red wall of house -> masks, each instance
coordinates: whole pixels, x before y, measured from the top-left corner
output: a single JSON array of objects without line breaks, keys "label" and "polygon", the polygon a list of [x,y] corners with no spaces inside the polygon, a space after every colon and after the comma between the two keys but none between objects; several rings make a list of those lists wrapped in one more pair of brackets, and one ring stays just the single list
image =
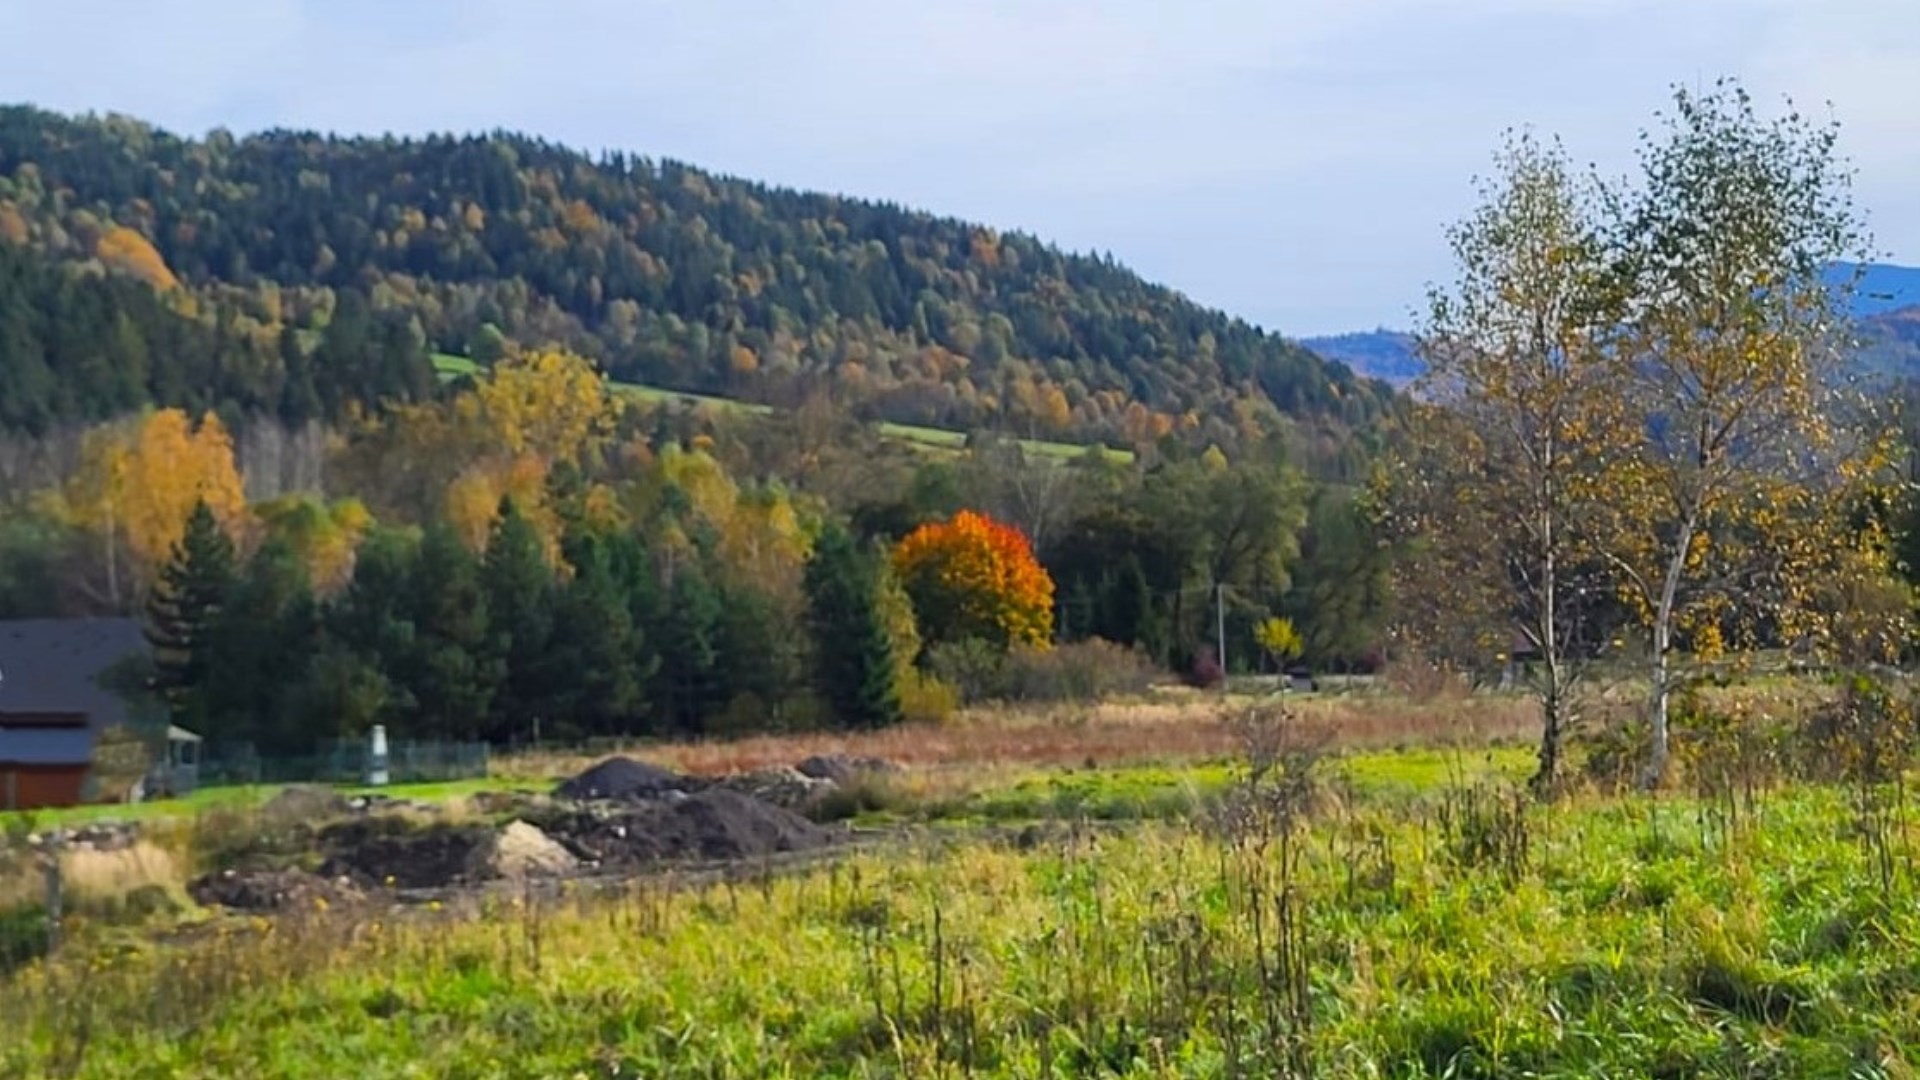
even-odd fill
[{"label": "red wall of house", "polygon": [[0,764],[0,810],[15,809],[25,810],[78,805],[80,801],[88,769],[88,765],[32,765]]}]

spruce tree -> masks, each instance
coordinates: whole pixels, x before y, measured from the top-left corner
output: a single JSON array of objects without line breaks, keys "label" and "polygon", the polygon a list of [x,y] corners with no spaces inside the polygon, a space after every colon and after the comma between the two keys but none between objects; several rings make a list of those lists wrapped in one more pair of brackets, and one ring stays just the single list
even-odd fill
[{"label": "spruce tree", "polygon": [[319,644],[317,613],[306,565],[284,540],[274,539],[255,553],[234,583],[227,601],[213,619],[206,650],[207,670],[219,673],[202,688],[207,737],[247,739],[265,753],[304,753],[317,740],[335,732],[304,730],[294,722],[288,694],[302,683],[306,669]]},{"label": "spruce tree", "polygon": [[409,607],[414,636],[412,657],[405,674],[420,731],[437,737],[475,739],[482,736],[502,678],[504,660],[490,648],[493,630],[488,592],[483,586],[481,564],[448,524],[437,521],[426,528],[412,574]]},{"label": "spruce tree", "polygon": [[898,722],[901,717],[891,642],[878,608],[879,575],[874,558],[858,549],[849,535],[838,526],[830,526],[821,536],[806,571],[805,582],[817,688],[841,723],[858,727],[876,727]]},{"label": "spruce tree", "polygon": [[568,544],[568,560],[574,574],[561,592],[551,655],[554,666],[565,678],[556,681],[556,727],[571,735],[607,735],[631,733],[631,721],[644,702],[643,686],[653,672],[651,658],[643,655],[642,634],[634,624],[628,602],[604,545],[592,536],[579,536]]},{"label": "spruce tree", "polygon": [[556,581],[537,529],[510,497],[502,500],[500,515],[491,535],[482,568],[492,653],[500,667],[501,681],[486,734],[492,741],[503,741],[513,735],[529,733],[551,712],[553,671],[548,652],[553,636]]},{"label": "spruce tree", "polygon": [[675,567],[659,620],[660,666],[656,678],[667,724],[682,734],[699,734],[717,710],[722,692],[718,671],[721,607],[718,595],[698,565],[690,562]]},{"label": "spruce tree", "polygon": [[181,538],[148,597],[146,634],[154,652],[154,687],[167,703],[176,722],[188,726],[199,721],[204,703],[202,693],[210,677],[214,626],[235,585],[235,548],[204,501],[197,501]]}]

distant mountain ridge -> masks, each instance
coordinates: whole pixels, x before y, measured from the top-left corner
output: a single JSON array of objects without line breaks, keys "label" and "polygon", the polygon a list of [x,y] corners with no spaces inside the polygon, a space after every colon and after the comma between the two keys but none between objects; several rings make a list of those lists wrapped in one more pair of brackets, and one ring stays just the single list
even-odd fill
[{"label": "distant mountain ridge", "polygon": [[[1856,362],[1862,373],[1903,378],[1920,377],[1920,268],[1888,264],[1835,263],[1824,276],[1834,286],[1852,281],[1856,285],[1849,307],[1862,341]],[[1323,358],[1348,364],[1357,375],[1378,379],[1398,388],[1408,385],[1424,372],[1413,334],[1383,327],[1374,330],[1304,338],[1298,343]]]}]

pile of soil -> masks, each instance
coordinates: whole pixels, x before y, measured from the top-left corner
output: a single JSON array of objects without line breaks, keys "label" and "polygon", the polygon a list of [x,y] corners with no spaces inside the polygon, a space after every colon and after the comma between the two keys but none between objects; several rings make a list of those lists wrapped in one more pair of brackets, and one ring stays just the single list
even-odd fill
[{"label": "pile of soil", "polygon": [[348,799],[328,787],[316,785],[291,785],[282,789],[261,807],[261,814],[271,820],[289,822],[311,822],[344,816],[353,809]]},{"label": "pile of soil", "polygon": [[901,768],[892,762],[876,757],[856,757],[843,754],[815,755],[807,758],[795,766],[795,771],[806,777],[842,784],[855,780],[863,774],[899,772]]},{"label": "pile of soil", "polygon": [[675,801],[645,804],[612,816],[575,815],[564,836],[582,854],[607,866],[627,867],[667,861],[732,860],[817,849],[831,842],[832,834],[798,814],[742,793],[715,787]]},{"label": "pile of soil", "polygon": [[530,878],[563,876],[577,869],[578,861],[571,851],[531,824],[517,820],[508,824],[486,844],[477,849],[468,869],[469,876],[475,878],[498,878],[516,881]]},{"label": "pile of soil", "polygon": [[317,910],[326,907],[353,903],[364,899],[364,895],[350,880],[317,875],[296,869],[274,870],[230,870],[200,878],[188,886],[189,894],[197,904],[249,911],[280,911]]},{"label": "pile of soil", "polygon": [[696,782],[665,769],[626,757],[613,757],[599,763],[559,785],[555,793],[559,797],[577,800],[624,800],[658,798],[672,792],[683,792],[694,786]]},{"label": "pile of soil", "polygon": [[400,818],[371,817],[337,823],[320,831],[319,841],[326,858],[320,872],[328,876],[345,876],[367,885],[386,885],[402,888],[435,888],[471,880],[476,866],[482,866],[495,840],[491,830],[481,825],[417,825]]},{"label": "pile of soil", "polygon": [[716,786],[790,810],[804,812],[839,787],[833,780],[812,777],[794,769],[776,768],[730,775],[717,781]]}]

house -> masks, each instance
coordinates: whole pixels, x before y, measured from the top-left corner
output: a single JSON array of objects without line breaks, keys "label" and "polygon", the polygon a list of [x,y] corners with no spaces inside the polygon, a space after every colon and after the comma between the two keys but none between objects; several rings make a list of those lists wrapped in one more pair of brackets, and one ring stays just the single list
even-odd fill
[{"label": "house", "polygon": [[131,618],[0,621],[0,810],[72,805],[84,799],[100,732],[135,721],[126,697],[111,687],[113,669],[149,652],[140,624]]}]

